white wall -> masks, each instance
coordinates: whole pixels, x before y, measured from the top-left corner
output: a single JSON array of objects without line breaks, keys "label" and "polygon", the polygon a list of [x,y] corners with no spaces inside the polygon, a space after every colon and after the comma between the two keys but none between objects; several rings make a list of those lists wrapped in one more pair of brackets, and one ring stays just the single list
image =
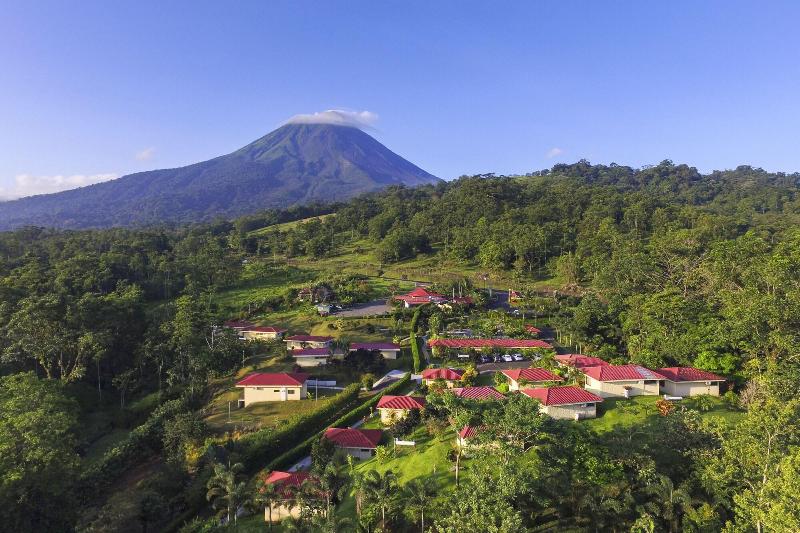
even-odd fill
[{"label": "white wall", "polygon": [[302,387],[268,386],[252,386],[242,387],[244,390],[244,403],[245,407],[251,404],[260,402],[288,401],[305,399],[307,391],[305,382]]},{"label": "white wall", "polygon": [[[626,387],[629,387],[628,395],[631,397],[641,395],[660,395],[660,389],[658,380],[640,380],[601,382],[587,375],[584,388],[591,391],[602,397],[625,397],[625,393]],[[645,381],[651,382],[645,385]]]},{"label": "white wall", "polygon": [[719,382],[712,382],[708,385],[704,382],[674,382],[666,380],[663,392],[672,396],[678,396],[685,397],[689,396],[706,395],[719,396]]}]

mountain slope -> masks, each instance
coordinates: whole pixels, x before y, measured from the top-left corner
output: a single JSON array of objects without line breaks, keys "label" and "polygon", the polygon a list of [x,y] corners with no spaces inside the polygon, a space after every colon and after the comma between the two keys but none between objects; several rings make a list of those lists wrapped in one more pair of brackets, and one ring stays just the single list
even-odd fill
[{"label": "mountain slope", "polygon": [[287,124],[233,153],[184,167],[136,173],[111,181],[63,192],[26,198],[0,204],[0,230],[29,225],[77,228],[140,225],[167,222],[185,222],[206,220],[218,216],[236,216],[264,209],[318,201],[323,202],[339,201],[392,185],[414,186],[438,182],[437,178],[394,153],[366,133],[354,127],[319,124]]}]

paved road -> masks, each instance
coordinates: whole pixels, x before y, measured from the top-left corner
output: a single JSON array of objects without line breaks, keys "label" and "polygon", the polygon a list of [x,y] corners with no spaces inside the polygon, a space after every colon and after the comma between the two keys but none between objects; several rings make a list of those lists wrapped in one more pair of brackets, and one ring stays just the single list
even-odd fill
[{"label": "paved road", "polygon": [[391,309],[386,299],[382,299],[360,304],[356,304],[349,308],[332,314],[332,316],[351,317],[356,317],[377,316],[389,313]]},{"label": "paved road", "polygon": [[493,372],[510,369],[521,369],[528,368],[534,363],[530,360],[524,360],[526,361],[512,362],[489,363],[477,365],[479,373],[489,372]]}]

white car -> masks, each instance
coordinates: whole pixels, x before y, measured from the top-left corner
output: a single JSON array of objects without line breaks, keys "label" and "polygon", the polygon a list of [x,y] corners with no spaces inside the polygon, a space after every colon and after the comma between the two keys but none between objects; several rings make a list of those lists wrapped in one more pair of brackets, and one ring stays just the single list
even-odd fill
[{"label": "white car", "polygon": [[516,354],[512,354],[513,361],[517,362],[524,361],[525,359],[523,355],[519,353],[514,353]]},{"label": "white car", "polygon": [[502,356],[503,361],[506,362],[513,362],[514,360],[513,356],[508,354],[506,354]]}]

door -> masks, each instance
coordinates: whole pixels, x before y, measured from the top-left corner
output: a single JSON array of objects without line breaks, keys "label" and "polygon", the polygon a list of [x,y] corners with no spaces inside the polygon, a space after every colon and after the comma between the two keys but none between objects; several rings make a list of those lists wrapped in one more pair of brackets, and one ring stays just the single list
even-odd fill
[{"label": "door", "polygon": [[287,401],[287,390],[286,388],[282,388],[281,391],[281,401]]}]

